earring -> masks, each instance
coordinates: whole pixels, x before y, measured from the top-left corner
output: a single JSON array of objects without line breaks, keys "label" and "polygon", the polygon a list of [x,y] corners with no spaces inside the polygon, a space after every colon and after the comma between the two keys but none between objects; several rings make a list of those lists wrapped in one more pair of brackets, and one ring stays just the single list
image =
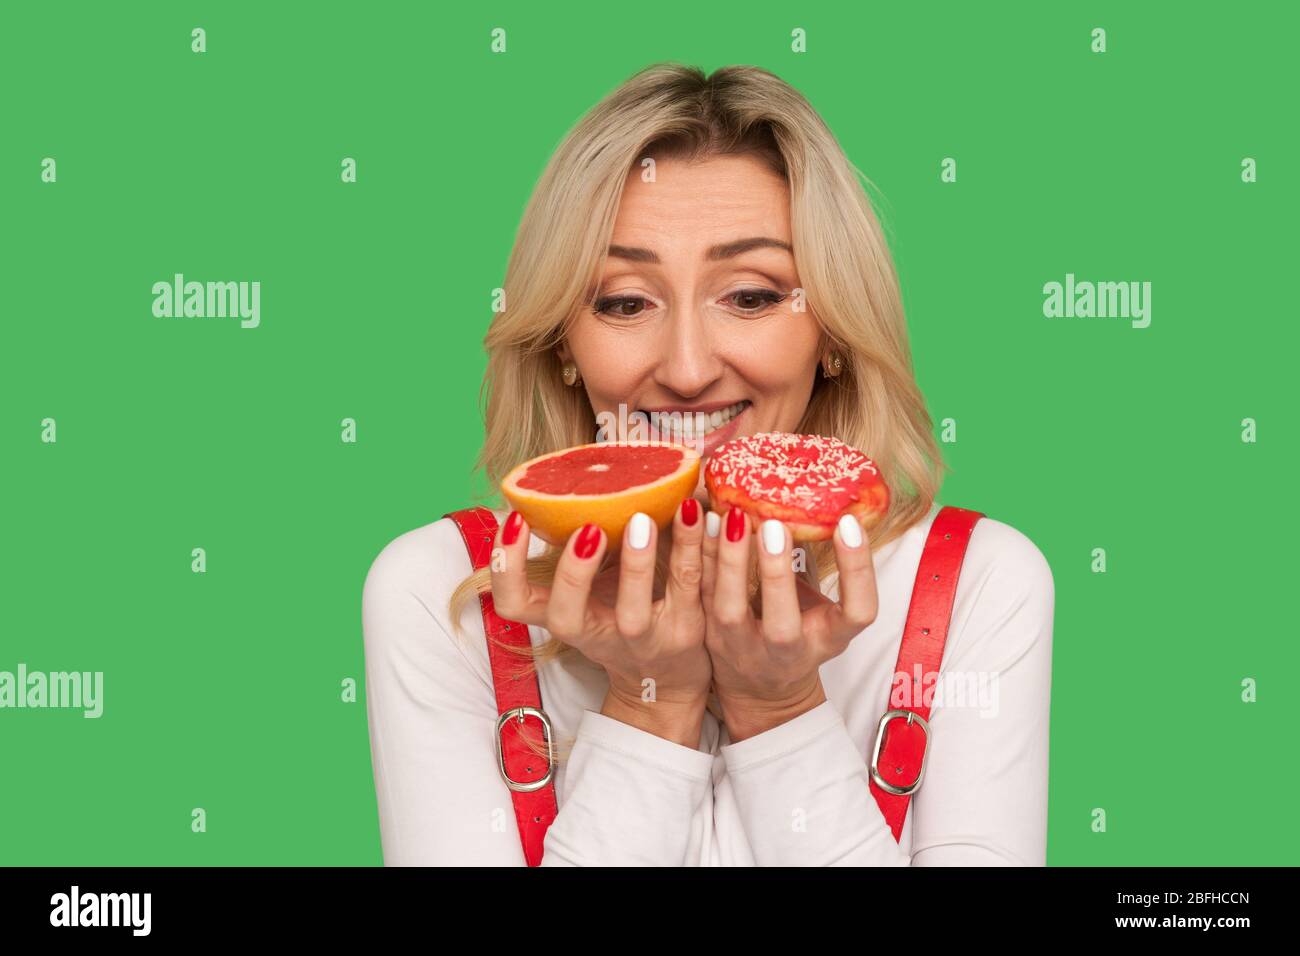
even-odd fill
[{"label": "earring", "polygon": [[565,385],[571,387],[575,387],[581,384],[581,379],[575,364],[572,361],[563,363],[562,370],[562,375]]},{"label": "earring", "polygon": [[843,368],[843,362],[838,353],[832,353],[823,367],[823,376],[826,378],[832,378],[840,375]]}]

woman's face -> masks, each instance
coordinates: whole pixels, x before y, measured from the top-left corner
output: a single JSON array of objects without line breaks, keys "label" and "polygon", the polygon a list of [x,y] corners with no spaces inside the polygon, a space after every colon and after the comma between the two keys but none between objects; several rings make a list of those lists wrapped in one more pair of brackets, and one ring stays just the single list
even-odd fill
[{"label": "woman's face", "polygon": [[738,436],[796,429],[807,406],[821,357],[822,333],[812,313],[795,307],[803,298],[792,250],[788,186],[753,156],[725,156],[693,164],[668,159],[657,164],[655,181],[644,182],[638,168],[627,179],[609,250],[592,308],[584,309],[559,351],[562,360],[575,362],[598,421],[632,422],[637,411],[656,422],[655,413],[682,412],[648,431],[651,438],[687,442],[709,454],[718,444]]}]

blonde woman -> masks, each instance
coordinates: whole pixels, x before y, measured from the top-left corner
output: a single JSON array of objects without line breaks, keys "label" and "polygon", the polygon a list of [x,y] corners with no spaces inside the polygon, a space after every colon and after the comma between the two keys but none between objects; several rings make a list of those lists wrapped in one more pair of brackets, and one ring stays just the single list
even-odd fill
[{"label": "blonde woman", "polygon": [[501,617],[526,624],[543,703],[562,748],[553,779],[559,809],[545,834],[543,865],[723,866],[728,865],[1043,865],[1045,861],[1053,581],[1049,565],[1029,538],[989,516],[977,522],[962,565],[941,667],[979,690],[973,699],[934,702],[924,778],[896,840],[868,792],[871,741],[896,682],[893,667],[944,467],[913,371],[895,269],[857,171],[802,95],[766,70],[737,66],[713,72],[659,64],[633,76],[582,119],[553,155],[524,213],[505,277],[506,306],[487,331],[486,434],[480,465],[494,482],[524,459],[597,439],[598,416],[676,411],[708,413],[705,433],[659,436],[701,442],[705,456],[723,440],[772,430],[835,436],[873,456],[894,493],[888,511],[868,540],[845,527],[807,554],[815,595],[798,594],[789,534],[709,509],[703,484],[663,532],[635,518],[616,554],[599,528],[576,532],[562,549],[547,546],[505,509],[494,509],[501,562],[473,573],[458,527],[447,517],[403,534],[382,550],[364,582],[363,608],[369,724],[384,857],[388,865],[522,865],[526,863],[493,740],[498,714],[478,593],[490,589]]}]

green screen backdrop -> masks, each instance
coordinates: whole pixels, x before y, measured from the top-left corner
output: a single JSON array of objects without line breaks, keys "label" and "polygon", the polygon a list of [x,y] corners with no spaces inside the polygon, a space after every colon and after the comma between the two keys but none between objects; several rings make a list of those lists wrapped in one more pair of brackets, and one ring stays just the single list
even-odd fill
[{"label": "green screen backdrop", "polygon": [[[0,376],[4,564],[0,670],[103,672],[102,716],[55,708],[0,709],[2,864],[381,864],[366,722],[360,602],[367,567],[389,540],[487,492],[470,468],[481,441],[482,340],[524,203],[553,148],[587,108],[641,67],[670,59],[712,69],[743,62],[771,69],[806,95],[868,178],[900,272],[918,375],[936,424],[955,422],[941,502],[980,510],[1025,532],[1047,556],[1056,577],[1049,864],[1279,864],[1296,862],[1294,709],[1279,684],[1296,673],[1294,509],[1285,482],[1296,473],[1294,231],[1297,190],[1295,5],[1050,4],[673,3],[641,5],[148,3],[5,4],[0,16],[0,232],[4,236]],[[154,316],[154,282],[185,279],[260,282],[259,322]],[[1150,283],[1149,321],[1044,315],[1045,284],[1074,280]]]}]

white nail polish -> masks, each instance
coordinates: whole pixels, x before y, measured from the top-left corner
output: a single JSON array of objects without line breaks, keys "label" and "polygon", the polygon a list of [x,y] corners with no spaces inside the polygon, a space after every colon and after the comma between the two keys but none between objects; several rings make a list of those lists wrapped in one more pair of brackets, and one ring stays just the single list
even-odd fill
[{"label": "white nail polish", "polygon": [[843,543],[850,548],[856,548],[862,545],[863,540],[862,529],[856,517],[851,514],[845,514],[839,520],[838,525],[840,537]]},{"label": "white nail polish", "polygon": [[634,514],[629,523],[627,533],[630,546],[638,550],[645,548],[649,542],[651,530],[651,520],[648,515],[639,512]]},{"label": "white nail polish", "polygon": [[719,536],[721,521],[719,515],[712,511],[708,511],[706,515],[705,526],[706,533],[708,537],[715,538]]},{"label": "white nail polish", "polygon": [[785,548],[785,531],[783,523],[774,519],[768,519],[763,522],[761,529],[761,534],[764,547],[769,554],[776,555],[784,554]]}]

